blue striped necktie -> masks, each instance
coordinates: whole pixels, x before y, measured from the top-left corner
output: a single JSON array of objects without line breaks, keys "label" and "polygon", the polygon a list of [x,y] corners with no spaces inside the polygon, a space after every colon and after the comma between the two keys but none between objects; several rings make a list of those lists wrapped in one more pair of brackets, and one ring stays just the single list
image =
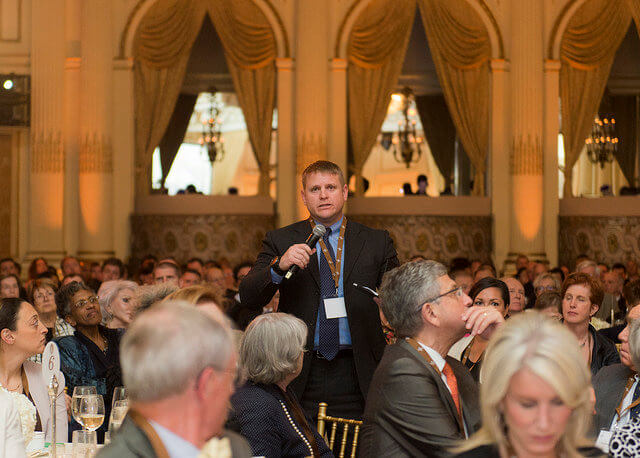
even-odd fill
[{"label": "blue striped necktie", "polygon": [[[339,318],[327,319],[324,304],[324,298],[332,298],[337,296],[335,285],[330,267],[323,252],[321,253],[319,266],[321,289],[321,297],[319,307],[319,340],[318,349],[321,355],[328,360],[334,359],[339,349]],[[332,247],[329,241],[329,237],[331,233],[331,228],[327,227],[326,233],[323,237],[324,242],[335,266],[336,260]]]}]

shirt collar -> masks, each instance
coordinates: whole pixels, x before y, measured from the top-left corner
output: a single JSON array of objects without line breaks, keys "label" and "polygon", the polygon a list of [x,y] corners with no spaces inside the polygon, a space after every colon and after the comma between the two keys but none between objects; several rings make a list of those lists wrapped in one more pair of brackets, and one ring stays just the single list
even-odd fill
[{"label": "shirt collar", "polygon": [[426,351],[436,365],[439,371],[442,372],[444,368],[446,362],[440,353],[418,341],[417,341],[420,346]]},{"label": "shirt collar", "polygon": [[171,458],[196,458],[199,453],[199,449],[190,442],[177,435],[173,432],[152,420],[148,420],[152,427],[154,428]]},{"label": "shirt collar", "polygon": [[[344,214],[339,220],[330,226],[326,227],[331,229],[331,234],[335,234],[339,233],[339,230],[342,224],[343,218],[344,220]],[[315,221],[314,219],[314,223],[317,224],[322,224]]]}]

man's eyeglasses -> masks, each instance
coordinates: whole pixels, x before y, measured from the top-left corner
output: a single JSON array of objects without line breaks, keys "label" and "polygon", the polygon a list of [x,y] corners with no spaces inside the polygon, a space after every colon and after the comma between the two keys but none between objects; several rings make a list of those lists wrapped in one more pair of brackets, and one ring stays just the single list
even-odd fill
[{"label": "man's eyeglasses", "polygon": [[425,303],[432,302],[433,302],[440,298],[453,293],[457,298],[461,297],[463,293],[462,288],[461,286],[456,286],[456,287],[452,289],[433,298],[426,300]]},{"label": "man's eyeglasses", "polygon": [[97,296],[90,296],[89,298],[81,300],[74,304],[74,308],[78,309],[81,308],[85,307],[88,303],[96,304],[100,303]]}]

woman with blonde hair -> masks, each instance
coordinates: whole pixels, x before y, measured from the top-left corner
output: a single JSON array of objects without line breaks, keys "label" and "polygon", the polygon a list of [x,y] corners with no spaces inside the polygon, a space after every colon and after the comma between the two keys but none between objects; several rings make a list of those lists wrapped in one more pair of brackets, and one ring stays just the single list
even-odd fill
[{"label": "woman with blonde hair", "polygon": [[584,437],[591,419],[593,392],[590,382],[590,371],[581,355],[580,348],[575,336],[558,322],[535,311],[528,311],[510,318],[493,337],[487,348],[480,377],[482,382],[480,386],[482,417],[482,428],[457,450],[459,457],[558,457],[605,456]]}]

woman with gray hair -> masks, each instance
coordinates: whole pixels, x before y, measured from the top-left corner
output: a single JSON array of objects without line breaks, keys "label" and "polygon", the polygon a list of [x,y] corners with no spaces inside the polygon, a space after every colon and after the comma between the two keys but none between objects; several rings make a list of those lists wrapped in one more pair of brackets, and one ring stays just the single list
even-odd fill
[{"label": "woman with gray hair", "polygon": [[137,307],[136,291],[138,286],[134,281],[114,280],[102,283],[98,291],[98,297],[103,318],[102,322],[107,328],[114,329],[118,329],[127,328],[135,315]]},{"label": "woman with gray hair", "polygon": [[232,410],[229,421],[229,427],[238,431],[245,437],[251,446],[253,455],[270,457],[329,457],[333,456],[311,421],[305,415],[289,385],[301,372],[305,345],[307,338],[307,327],[303,321],[291,315],[283,313],[272,313],[258,316],[248,326],[242,339],[240,351],[240,370],[248,380],[246,384],[237,390],[231,399]]},{"label": "woman with gray hair", "polygon": [[[615,458],[624,458],[636,456],[640,456],[640,415],[633,416],[633,410],[631,411],[632,419],[629,423],[615,429],[609,444],[609,454]],[[634,367],[640,367],[640,320],[633,320],[630,325],[630,330],[628,339],[632,362]]]}]

